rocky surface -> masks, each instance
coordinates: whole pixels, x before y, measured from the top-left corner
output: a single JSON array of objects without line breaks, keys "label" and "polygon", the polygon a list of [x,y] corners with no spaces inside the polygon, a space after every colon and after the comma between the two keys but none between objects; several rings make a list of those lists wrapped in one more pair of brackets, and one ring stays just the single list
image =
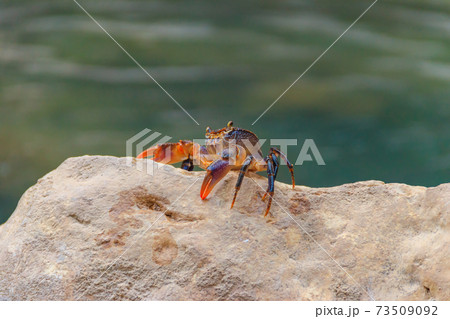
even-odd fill
[{"label": "rocky surface", "polygon": [[[450,300],[450,237],[448,216],[450,211],[450,184],[429,188],[369,181],[328,188],[312,188],[297,186],[294,191],[289,185],[277,183],[275,199],[270,216],[263,218],[264,204],[260,199],[266,186],[266,179],[253,174],[245,179],[234,208],[229,209],[237,173],[230,173],[203,202],[198,193],[205,172],[188,172],[161,164],[153,176],[127,165],[125,158],[86,156],[66,160],[61,166],[41,179],[24,194],[11,218],[0,229],[0,299],[9,300],[299,300]],[[137,163],[153,164],[148,159]]]}]

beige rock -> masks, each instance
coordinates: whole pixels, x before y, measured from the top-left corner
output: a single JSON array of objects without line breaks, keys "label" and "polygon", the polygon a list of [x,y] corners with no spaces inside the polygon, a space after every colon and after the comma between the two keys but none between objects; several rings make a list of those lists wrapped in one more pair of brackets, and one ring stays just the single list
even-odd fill
[{"label": "beige rock", "polygon": [[[277,182],[275,199],[269,219],[263,217],[265,203],[260,200],[267,183],[265,178],[252,174],[244,180],[234,208],[229,209],[237,174],[231,172],[203,202],[198,193],[205,172],[186,172],[168,165],[160,165],[153,176],[127,165],[125,158],[84,156],[67,160],[58,168],[41,179],[24,194],[11,218],[0,229],[0,299],[11,300],[296,300],[450,300],[450,234],[449,230],[450,184],[429,188],[369,181],[328,188],[291,187]],[[140,164],[154,162],[138,160]]]}]

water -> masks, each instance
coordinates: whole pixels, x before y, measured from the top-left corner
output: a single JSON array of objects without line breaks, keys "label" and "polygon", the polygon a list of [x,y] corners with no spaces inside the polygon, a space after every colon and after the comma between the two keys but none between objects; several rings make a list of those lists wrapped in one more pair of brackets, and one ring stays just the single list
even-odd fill
[{"label": "water", "polygon": [[[71,1],[0,1],[0,222],[4,222],[14,209],[21,194],[40,177],[56,167],[67,157],[89,154],[125,156],[125,140],[146,127],[178,139],[201,138],[207,125],[218,129],[232,119],[237,126],[251,129],[261,138],[299,138],[299,145],[289,147],[290,157],[296,159],[304,139],[313,138],[327,165],[321,166],[308,162],[296,169],[297,183],[310,186],[330,186],[367,179],[431,186],[450,181],[450,4],[447,0],[419,1],[380,1],[286,94],[252,127],[252,122],[370,5],[370,1],[139,1],[84,0],[78,1],[199,121],[199,127],[169,98]],[[288,170],[281,170],[280,180],[289,182]]]}]

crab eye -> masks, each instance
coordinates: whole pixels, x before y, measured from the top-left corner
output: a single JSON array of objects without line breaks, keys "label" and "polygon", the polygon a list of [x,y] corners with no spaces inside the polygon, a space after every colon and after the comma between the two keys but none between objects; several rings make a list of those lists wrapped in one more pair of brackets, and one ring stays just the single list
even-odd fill
[{"label": "crab eye", "polygon": [[233,121],[229,121],[227,124],[227,127],[230,128],[232,127],[233,123]]},{"label": "crab eye", "polygon": [[209,127],[210,126],[206,127],[206,133],[210,133],[211,132],[211,128]]}]

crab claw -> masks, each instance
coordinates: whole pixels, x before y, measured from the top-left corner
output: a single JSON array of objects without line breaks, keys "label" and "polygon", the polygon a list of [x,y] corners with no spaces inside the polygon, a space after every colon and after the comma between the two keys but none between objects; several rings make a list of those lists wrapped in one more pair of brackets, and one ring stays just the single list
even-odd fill
[{"label": "crab claw", "polygon": [[139,154],[136,158],[140,159],[153,156],[154,161],[163,163],[168,164],[179,162],[189,157],[193,146],[193,143],[190,141],[185,141],[181,140],[177,143],[166,143],[153,146]]},{"label": "crab claw", "polygon": [[150,148],[146,150],[145,150],[137,156],[138,159],[142,159],[148,157],[153,156],[155,152],[157,149],[157,147],[152,147]]},{"label": "crab claw", "polygon": [[206,198],[212,190],[217,183],[230,171],[231,167],[228,161],[222,160],[215,160],[212,164],[208,166],[206,175],[203,181],[202,188],[201,186],[200,196],[202,200]]}]

